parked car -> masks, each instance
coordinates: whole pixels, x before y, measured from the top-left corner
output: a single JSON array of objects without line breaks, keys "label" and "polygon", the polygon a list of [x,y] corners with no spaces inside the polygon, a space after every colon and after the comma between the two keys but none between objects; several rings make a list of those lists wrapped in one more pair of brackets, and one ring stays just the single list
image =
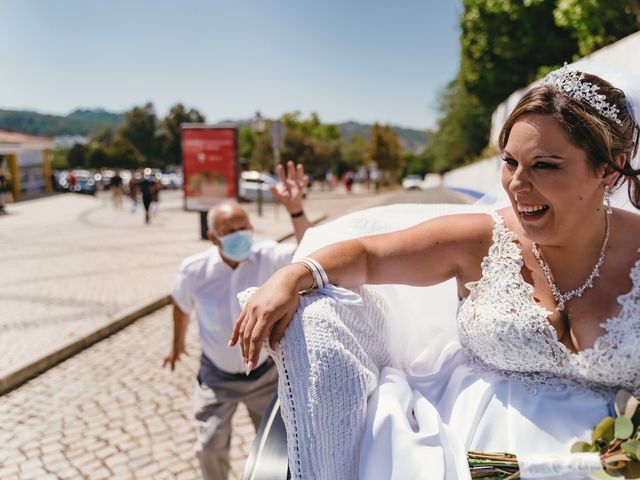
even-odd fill
[{"label": "parked car", "polygon": [[423,187],[423,177],[419,175],[409,175],[402,179],[402,185],[405,190],[421,190]]},{"label": "parked car", "polygon": [[162,189],[177,189],[182,188],[183,184],[183,174],[180,172],[170,172],[166,173],[162,173],[160,180]]},{"label": "parked car", "polygon": [[93,174],[86,170],[73,170],[71,174],[75,176],[75,184],[72,190],[77,193],[84,193],[88,194],[95,195],[96,191],[96,182]]},{"label": "parked car", "polygon": [[54,170],[52,180],[53,178],[53,190],[60,192],[64,192],[69,191],[70,186],[68,180],[68,172],[63,170]]},{"label": "parked car", "polygon": [[273,175],[256,171],[243,171],[241,175],[239,183],[239,199],[243,201],[257,201],[260,190],[262,193],[262,200],[265,202],[274,202],[275,200],[271,191],[271,186],[278,183],[278,179]]},{"label": "parked car", "polygon": [[96,184],[104,190],[109,190],[111,186],[111,181],[115,174],[114,170],[105,169],[95,175]]}]

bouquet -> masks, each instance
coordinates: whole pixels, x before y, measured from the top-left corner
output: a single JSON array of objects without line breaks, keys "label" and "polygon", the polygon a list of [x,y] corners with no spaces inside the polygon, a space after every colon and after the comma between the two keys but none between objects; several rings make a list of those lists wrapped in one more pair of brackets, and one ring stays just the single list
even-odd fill
[{"label": "bouquet", "polygon": [[[607,416],[593,429],[590,443],[579,441],[572,446],[571,453],[592,453],[599,454],[602,470],[589,474],[594,479],[640,479],[640,400],[628,392],[623,390],[618,392],[615,399],[615,409],[616,417]],[[468,461],[472,478],[489,480],[498,479],[509,479],[514,480],[520,478],[520,469],[516,456],[509,453],[492,453],[468,452]]]}]

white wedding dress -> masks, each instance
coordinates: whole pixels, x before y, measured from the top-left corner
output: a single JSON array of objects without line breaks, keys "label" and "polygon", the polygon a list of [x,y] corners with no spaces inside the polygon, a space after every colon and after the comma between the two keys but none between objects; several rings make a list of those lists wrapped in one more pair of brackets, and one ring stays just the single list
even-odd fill
[{"label": "white wedding dress", "polygon": [[[495,218],[493,244],[482,263],[482,279],[468,285],[471,294],[459,305],[454,280],[435,287],[380,286],[357,289],[364,302],[358,306],[343,292],[330,291],[302,297],[301,306],[278,349],[272,352],[280,373],[279,395],[282,415],[287,427],[289,461],[293,479],[415,479],[454,480],[470,478],[466,451],[512,452],[524,459],[570,453],[571,444],[580,439],[589,441],[592,428],[605,416],[611,414],[611,399],[620,387],[638,393],[640,382],[640,260],[630,272],[633,285],[629,293],[619,296],[620,314],[604,324],[606,331],[593,348],[574,354],[561,344],[546,318],[550,313],[536,304],[532,296],[533,288],[521,276],[522,257],[514,236],[496,213],[486,212]],[[295,256],[303,256],[325,244],[361,235],[395,230],[438,215],[479,211],[482,207],[443,205],[395,205],[353,214],[308,233]],[[565,473],[537,478],[584,478],[584,474]]]}]

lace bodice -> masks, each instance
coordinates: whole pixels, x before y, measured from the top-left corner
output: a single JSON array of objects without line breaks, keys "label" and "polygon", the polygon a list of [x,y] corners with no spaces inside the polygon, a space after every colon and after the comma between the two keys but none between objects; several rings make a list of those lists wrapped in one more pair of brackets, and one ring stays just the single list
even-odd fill
[{"label": "lace bodice", "polygon": [[606,391],[622,388],[638,393],[640,388],[640,259],[636,262],[630,273],[633,286],[629,292],[617,298],[622,308],[619,315],[604,322],[601,326],[607,331],[595,341],[595,346],[574,354],[558,340],[557,333],[547,319],[551,312],[538,305],[533,298],[534,287],[523,280],[521,273],[523,261],[520,249],[514,241],[516,235],[507,228],[502,217],[494,213],[493,243],[482,263],[482,278],[478,281],[467,284],[470,294],[461,306],[458,315],[458,326],[460,342],[477,367],[497,371],[507,376],[519,378],[527,385],[534,388],[538,385],[571,385]]}]

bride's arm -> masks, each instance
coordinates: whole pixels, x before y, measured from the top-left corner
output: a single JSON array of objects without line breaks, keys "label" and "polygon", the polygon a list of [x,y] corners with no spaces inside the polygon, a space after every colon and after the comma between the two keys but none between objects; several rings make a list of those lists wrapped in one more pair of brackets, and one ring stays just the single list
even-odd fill
[{"label": "bride's arm", "polygon": [[[492,222],[487,215],[471,214],[440,217],[407,229],[391,233],[369,236],[337,243],[314,252],[311,256],[321,264],[332,284],[352,288],[365,284],[402,284],[418,286],[434,285],[454,277],[462,277],[469,266],[479,264],[478,260],[487,251]],[[276,272],[256,293],[247,304],[238,318],[230,342],[230,346],[240,340],[244,358],[249,370],[255,366],[263,341],[268,336],[272,345],[281,339],[287,326],[293,317],[298,305],[298,292],[312,286],[313,280],[311,273],[304,265],[292,264]]]}]

